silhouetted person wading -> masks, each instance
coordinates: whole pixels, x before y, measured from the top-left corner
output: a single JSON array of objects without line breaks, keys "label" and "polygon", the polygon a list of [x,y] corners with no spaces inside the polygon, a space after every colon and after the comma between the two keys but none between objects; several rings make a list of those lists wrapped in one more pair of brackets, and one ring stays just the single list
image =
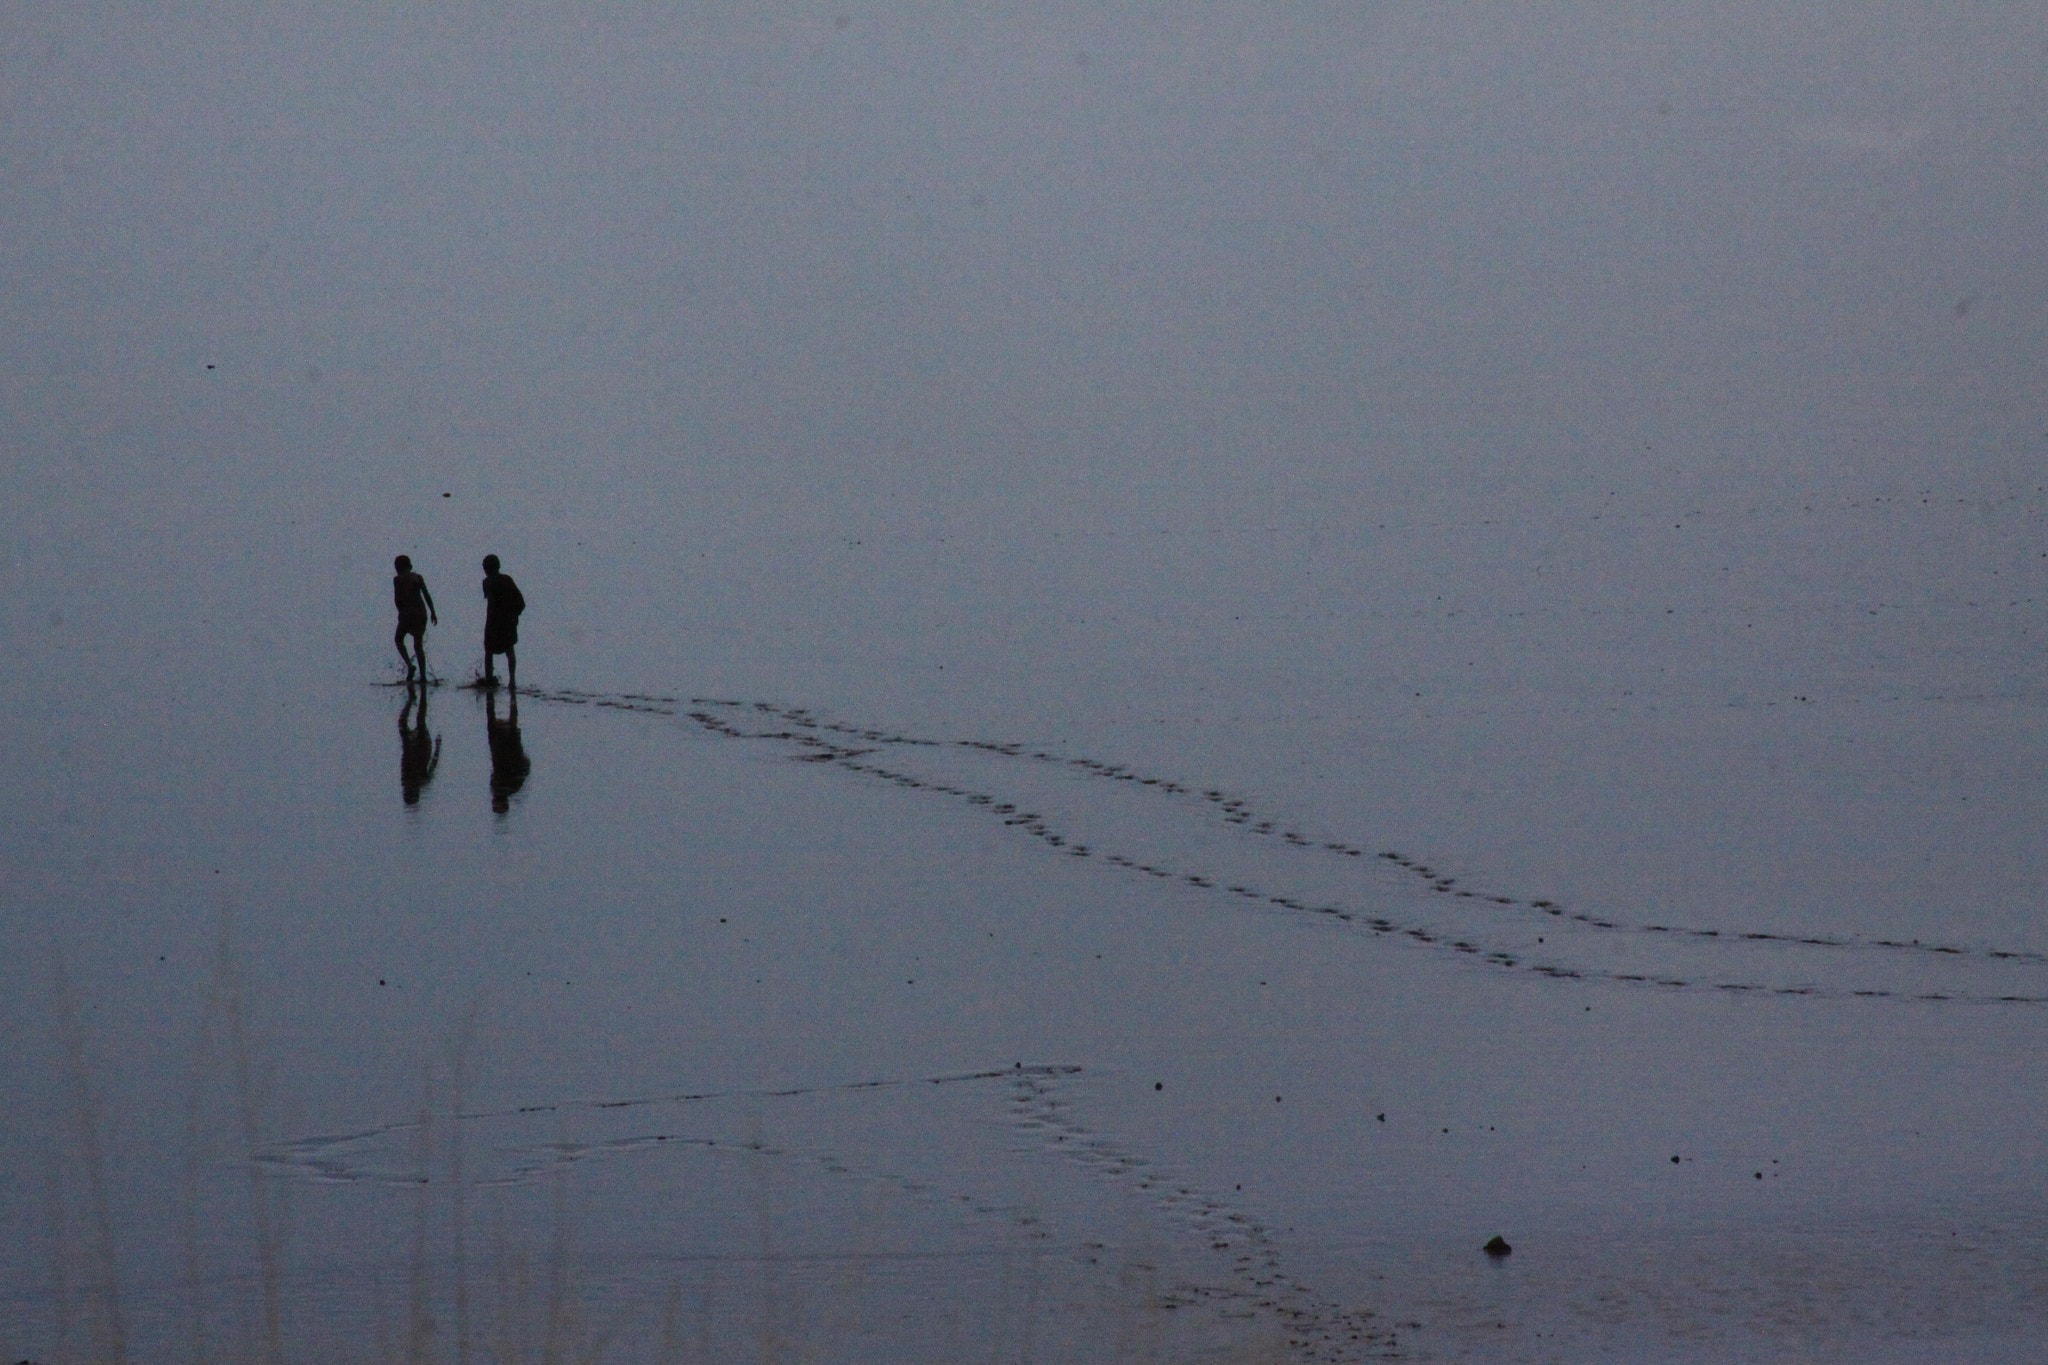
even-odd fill
[{"label": "silhouetted person wading", "polygon": [[430,618],[437,626],[438,615],[422,575],[413,571],[410,557],[402,554],[395,557],[393,585],[394,601],[398,614],[394,643],[405,662],[408,681],[414,677],[414,657],[406,649],[406,637],[411,636],[416,655],[420,680],[424,684],[428,678],[424,645],[424,635]]},{"label": "silhouetted person wading", "polygon": [[525,607],[523,596],[512,578],[500,572],[500,561],[496,555],[487,555],[481,563],[486,574],[481,589],[488,605],[484,633],[485,666],[483,682],[487,685],[495,685],[494,656],[502,653],[506,658],[509,684],[516,689],[516,646],[518,634],[518,620]]}]

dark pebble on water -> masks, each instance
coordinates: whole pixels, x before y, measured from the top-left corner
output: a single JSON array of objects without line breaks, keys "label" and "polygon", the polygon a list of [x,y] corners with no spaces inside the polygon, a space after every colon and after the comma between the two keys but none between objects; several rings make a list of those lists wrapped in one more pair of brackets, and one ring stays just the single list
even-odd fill
[{"label": "dark pebble on water", "polygon": [[1483,1248],[1484,1252],[1491,1257],[1500,1258],[1508,1256],[1512,1252],[1512,1248],[1501,1235],[1495,1235]]}]

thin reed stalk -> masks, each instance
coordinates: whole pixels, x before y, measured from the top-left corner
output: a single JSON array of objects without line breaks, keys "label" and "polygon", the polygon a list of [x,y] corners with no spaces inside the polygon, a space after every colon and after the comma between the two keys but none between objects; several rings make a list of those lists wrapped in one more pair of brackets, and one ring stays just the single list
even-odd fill
[{"label": "thin reed stalk", "polygon": [[98,1091],[94,1084],[82,1026],[70,985],[67,964],[61,947],[53,947],[53,979],[60,1036],[67,1072],[72,1084],[74,1135],[86,1183],[89,1234],[85,1249],[90,1278],[83,1298],[91,1321],[92,1349],[96,1360],[109,1365],[125,1365],[127,1357],[127,1332],[121,1304],[120,1284],[102,1138],[102,1118]]}]

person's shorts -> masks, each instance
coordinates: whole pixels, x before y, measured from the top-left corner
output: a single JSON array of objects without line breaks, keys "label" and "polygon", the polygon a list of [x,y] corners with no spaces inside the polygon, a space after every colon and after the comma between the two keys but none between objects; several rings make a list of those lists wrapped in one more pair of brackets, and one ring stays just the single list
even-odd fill
[{"label": "person's shorts", "polygon": [[428,618],[426,614],[400,614],[396,634],[403,635],[422,635],[428,627]]},{"label": "person's shorts", "polygon": [[509,623],[487,623],[484,638],[484,648],[488,654],[504,653],[518,642],[517,624],[516,619]]}]

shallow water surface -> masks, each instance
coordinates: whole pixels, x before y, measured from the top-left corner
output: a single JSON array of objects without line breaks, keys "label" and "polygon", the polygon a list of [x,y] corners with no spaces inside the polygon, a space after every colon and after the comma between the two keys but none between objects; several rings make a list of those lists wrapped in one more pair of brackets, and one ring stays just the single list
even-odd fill
[{"label": "shallow water surface", "polygon": [[[2030,700],[1840,697],[1824,707],[1464,696],[1322,707],[1309,677],[1293,710],[1261,690],[1182,691],[1163,678],[1147,717],[966,708],[636,691],[534,680],[519,696],[326,680],[201,707],[153,696],[46,702],[31,761],[91,776],[22,821],[11,853],[23,912],[9,922],[13,1093],[9,1347],[40,1358],[233,1352],[437,1349],[453,1356],[603,1343],[606,1359],[1823,1359],[2022,1358],[2048,1294],[2038,1124],[2048,948],[2000,880],[2026,877],[2027,849],[1934,899],[1889,873],[1927,844],[1924,747],[1989,754],[2033,744]],[[2024,785],[1973,797],[2009,822],[2034,800]],[[1776,837],[1787,873],[1758,875]]]},{"label": "shallow water surface", "polygon": [[[1838,7],[1160,4],[633,4],[583,5],[10,5],[0,19],[0,1038],[0,1359],[44,1364],[770,1362],[2033,1360],[2046,1340],[2048,709],[2039,653],[2048,588],[2043,4]],[[397,687],[390,567],[404,554],[435,593],[434,689]],[[477,692],[487,553],[520,584],[519,694]]]}]

